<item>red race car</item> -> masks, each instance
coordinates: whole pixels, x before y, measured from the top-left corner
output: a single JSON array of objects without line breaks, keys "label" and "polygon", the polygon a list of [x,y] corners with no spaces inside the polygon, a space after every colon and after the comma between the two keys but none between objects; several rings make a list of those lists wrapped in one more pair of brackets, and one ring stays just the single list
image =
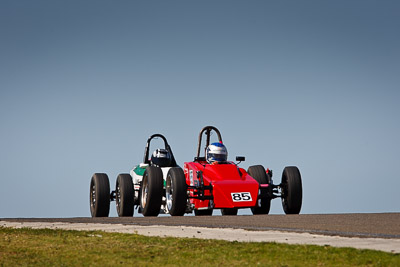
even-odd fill
[{"label": "red race car", "polygon": [[[227,152],[226,148],[223,144],[221,135],[218,129],[212,126],[206,126],[201,130],[199,135],[197,155],[192,162],[184,162],[184,171],[187,187],[188,201],[187,212],[194,210],[195,215],[212,215],[213,209],[221,209],[222,215],[236,215],[239,208],[251,208],[253,214],[268,214],[270,209],[270,203],[273,198],[281,198],[284,211],[287,214],[299,214],[302,203],[302,185],[301,176],[298,168],[293,166],[285,168],[282,175],[282,179],[280,185],[274,185],[272,181],[272,171],[260,165],[250,166],[246,172],[243,168],[237,167],[239,163],[246,159],[243,157],[236,157],[237,164],[227,160]],[[213,130],[217,134],[219,142],[210,143],[210,137]],[[206,137],[204,156],[200,156],[202,139],[204,134]]]}]

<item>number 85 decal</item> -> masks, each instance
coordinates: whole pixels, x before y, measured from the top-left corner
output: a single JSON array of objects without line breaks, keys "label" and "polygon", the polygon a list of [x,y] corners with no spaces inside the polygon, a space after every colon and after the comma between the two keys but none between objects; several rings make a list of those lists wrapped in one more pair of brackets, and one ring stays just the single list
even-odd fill
[{"label": "number 85 decal", "polygon": [[250,193],[248,192],[241,192],[239,193],[231,193],[232,198],[233,202],[250,201],[252,201],[252,198]]}]

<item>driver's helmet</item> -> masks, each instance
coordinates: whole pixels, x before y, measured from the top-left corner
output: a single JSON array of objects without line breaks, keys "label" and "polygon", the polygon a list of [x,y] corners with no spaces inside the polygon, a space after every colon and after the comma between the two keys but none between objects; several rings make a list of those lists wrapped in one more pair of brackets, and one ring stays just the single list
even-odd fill
[{"label": "driver's helmet", "polygon": [[156,149],[153,153],[151,157],[151,162],[155,165],[159,167],[169,167],[172,161],[170,153],[165,149]]},{"label": "driver's helmet", "polygon": [[216,142],[211,144],[207,147],[206,154],[206,158],[207,162],[211,164],[215,162],[223,162],[227,161],[228,153],[226,148],[222,142]]}]

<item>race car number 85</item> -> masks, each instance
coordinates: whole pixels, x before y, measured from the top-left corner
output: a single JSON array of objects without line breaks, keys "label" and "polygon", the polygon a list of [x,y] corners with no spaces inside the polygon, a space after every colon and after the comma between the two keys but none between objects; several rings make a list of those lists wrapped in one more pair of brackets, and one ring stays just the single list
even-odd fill
[{"label": "race car number 85", "polygon": [[240,193],[231,193],[232,198],[233,202],[250,201],[252,201],[252,198],[250,193],[248,192],[242,192]]}]

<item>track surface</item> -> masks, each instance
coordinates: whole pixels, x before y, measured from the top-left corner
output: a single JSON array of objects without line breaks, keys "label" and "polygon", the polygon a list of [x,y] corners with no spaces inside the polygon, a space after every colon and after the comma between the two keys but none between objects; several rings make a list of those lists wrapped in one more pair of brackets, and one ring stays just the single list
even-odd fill
[{"label": "track surface", "polygon": [[79,223],[91,223],[114,224],[135,225],[146,226],[155,225],[178,226],[206,227],[209,228],[229,228],[251,230],[266,231],[270,230],[292,232],[308,233],[352,237],[364,237],[381,238],[400,239],[400,213],[363,213],[361,214],[315,214],[289,215],[225,216],[204,216],[200,217],[192,216],[177,217],[165,216],[155,217],[89,218],[1,218],[0,221],[25,222],[56,222]]}]

